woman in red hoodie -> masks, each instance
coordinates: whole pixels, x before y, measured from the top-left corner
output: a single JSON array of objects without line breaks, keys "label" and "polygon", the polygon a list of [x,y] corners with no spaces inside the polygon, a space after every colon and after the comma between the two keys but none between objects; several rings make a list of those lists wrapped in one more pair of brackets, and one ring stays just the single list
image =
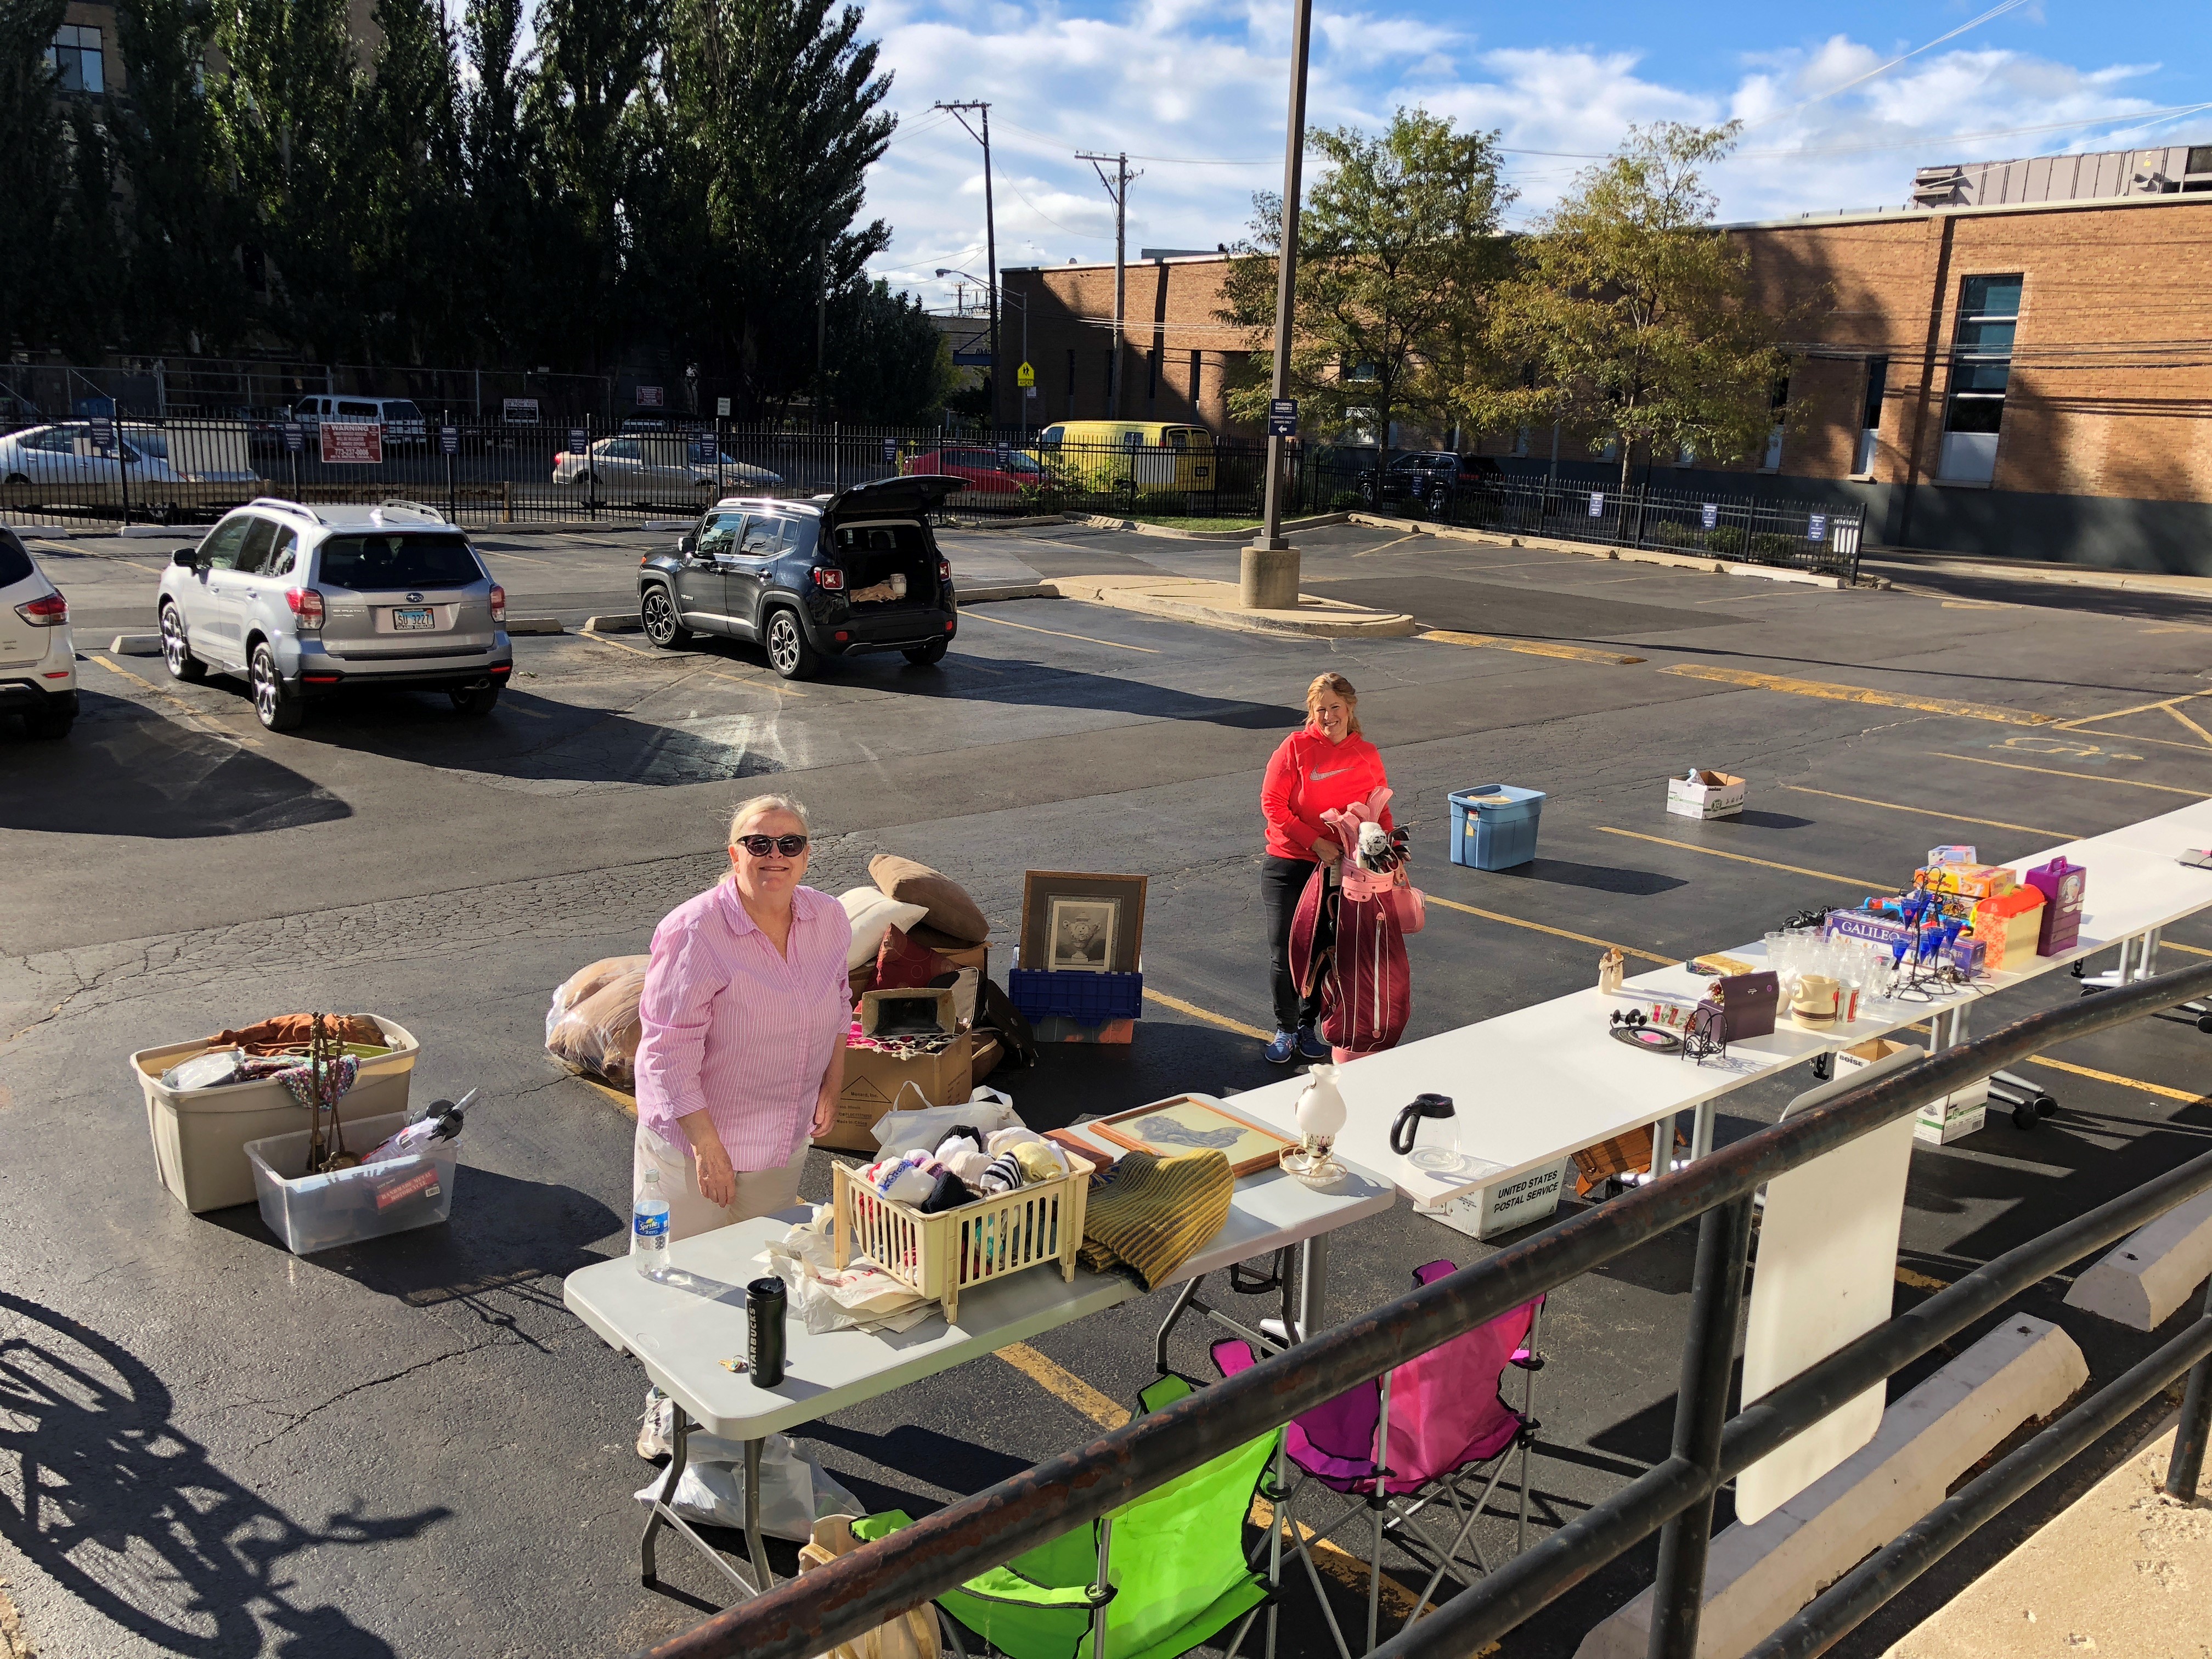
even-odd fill
[{"label": "woman in red hoodie", "polygon": [[[1342,675],[1325,672],[1312,682],[1306,695],[1306,726],[1285,738],[1267,763],[1260,795],[1267,835],[1261,877],[1267,916],[1275,1034],[1264,1052],[1271,1063],[1328,1060],[1331,1048],[1314,1028],[1321,1009],[1318,983],[1302,997],[1290,964],[1290,935],[1299,898],[1320,865],[1334,863],[1342,853],[1319,815],[1364,800],[1388,781],[1377,750],[1360,734],[1355,689]],[[1395,827],[1386,807],[1382,821],[1386,830]]]}]

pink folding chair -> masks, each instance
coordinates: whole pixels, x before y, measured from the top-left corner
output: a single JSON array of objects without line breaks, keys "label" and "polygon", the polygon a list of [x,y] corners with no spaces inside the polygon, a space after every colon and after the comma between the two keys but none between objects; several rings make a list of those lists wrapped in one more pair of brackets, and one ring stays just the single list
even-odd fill
[{"label": "pink folding chair", "polygon": [[[1433,1562],[1433,1570],[1407,1622],[1419,1615],[1448,1574],[1462,1585],[1489,1569],[1471,1534],[1506,1470],[1508,1451],[1519,1448],[1519,1547],[1526,1546],[1528,1449],[1535,1436],[1534,1376],[1543,1363],[1535,1346],[1543,1298],[1538,1297],[1297,1417],[1288,1425],[1285,1453],[1299,1472],[1278,1508],[1278,1524],[1290,1524],[1289,1543],[1304,1562],[1342,1659],[1352,1659],[1312,1560],[1311,1547],[1366,1510],[1370,1525],[1366,1652],[1376,1644],[1382,1551],[1385,1538]],[[1215,1343],[1210,1352],[1223,1376],[1233,1375],[1257,1363],[1249,1343],[1232,1340]],[[1322,1524],[1297,1514],[1300,1502],[1324,1503],[1317,1486],[1349,1499]],[[1415,1285],[1425,1285],[1455,1270],[1450,1261],[1437,1261],[1414,1270]],[[1503,1399],[1507,1374],[1516,1368],[1522,1373],[1523,1405],[1517,1412]],[[1457,1525],[1448,1544],[1439,1544],[1440,1505],[1448,1505]],[[1461,1485],[1488,1466],[1487,1482],[1475,1499]]]}]

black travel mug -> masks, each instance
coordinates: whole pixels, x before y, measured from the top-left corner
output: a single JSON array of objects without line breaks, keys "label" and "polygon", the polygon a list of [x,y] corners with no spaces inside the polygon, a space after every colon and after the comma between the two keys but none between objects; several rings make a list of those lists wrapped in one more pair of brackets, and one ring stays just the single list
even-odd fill
[{"label": "black travel mug", "polygon": [[773,1388],[783,1380],[786,1365],[786,1322],[788,1295],[784,1282],[778,1277],[764,1277],[750,1282],[746,1288],[749,1341],[748,1366],[750,1382],[757,1388]]}]

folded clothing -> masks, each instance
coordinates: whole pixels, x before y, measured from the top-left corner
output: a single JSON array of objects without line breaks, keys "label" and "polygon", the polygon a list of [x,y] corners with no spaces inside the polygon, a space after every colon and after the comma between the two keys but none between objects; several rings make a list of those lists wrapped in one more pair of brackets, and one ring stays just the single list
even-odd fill
[{"label": "folded clothing", "polygon": [[[305,1049],[309,1046],[314,1014],[294,1013],[265,1019],[244,1028],[219,1032],[207,1041],[208,1048],[237,1048],[250,1054],[264,1055]],[[387,1042],[383,1030],[374,1018],[366,1014],[325,1014],[322,1016],[327,1031],[339,1042],[380,1046]]]},{"label": "folded clothing", "polygon": [[1040,1142],[1017,1144],[1002,1155],[1015,1158],[1025,1180],[1031,1182],[1053,1180],[1069,1172],[1064,1155],[1048,1143]]},{"label": "folded clothing", "polygon": [[1235,1177],[1224,1152],[1205,1149],[1162,1158],[1143,1152],[1127,1152],[1117,1162],[1110,1183],[1093,1187],[1088,1200],[1080,1259],[1084,1266],[1096,1272],[1119,1266],[1130,1273],[1147,1291],[1152,1291],[1218,1232],[1229,1215]]},{"label": "folded clothing", "polygon": [[935,1214],[976,1201],[977,1194],[959,1177],[949,1170],[942,1170],[937,1176],[935,1187],[929,1197],[918,1206],[924,1214]]}]

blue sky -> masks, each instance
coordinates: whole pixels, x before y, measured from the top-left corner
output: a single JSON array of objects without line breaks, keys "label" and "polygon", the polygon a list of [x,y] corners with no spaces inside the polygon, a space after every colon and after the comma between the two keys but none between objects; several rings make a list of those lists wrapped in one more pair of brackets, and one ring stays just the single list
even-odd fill
[{"label": "blue sky", "polygon": [[[1501,138],[1510,155],[1513,223],[1534,216],[1632,122],[1747,120],[1742,151],[1713,175],[1724,218],[1744,219],[1903,203],[1916,165],[2212,139],[2212,108],[2166,114],[2212,101],[2204,0],[2137,0],[2126,6],[2075,0],[1853,0],[1817,11],[1741,0],[1507,6],[1455,0],[1316,0],[1309,122],[1379,127],[1395,106],[1419,105]],[[1289,58],[1289,0],[1132,0],[1121,5],[1015,0],[872,0],[866,28],[882,43],[901,128],[870,179],[868,210],[896,229],[877,272],[937,303],[952,292],[931,275],[938,265],[983,269],[981,150],[933,101],[990,99],[1001,265],[1112,258],[1112,206],[1078,150],[1128,151],[1146,172],[1131,190],[1128,246],[1209,247],[1243,233],[1255,189],[1279,187]]]}]

